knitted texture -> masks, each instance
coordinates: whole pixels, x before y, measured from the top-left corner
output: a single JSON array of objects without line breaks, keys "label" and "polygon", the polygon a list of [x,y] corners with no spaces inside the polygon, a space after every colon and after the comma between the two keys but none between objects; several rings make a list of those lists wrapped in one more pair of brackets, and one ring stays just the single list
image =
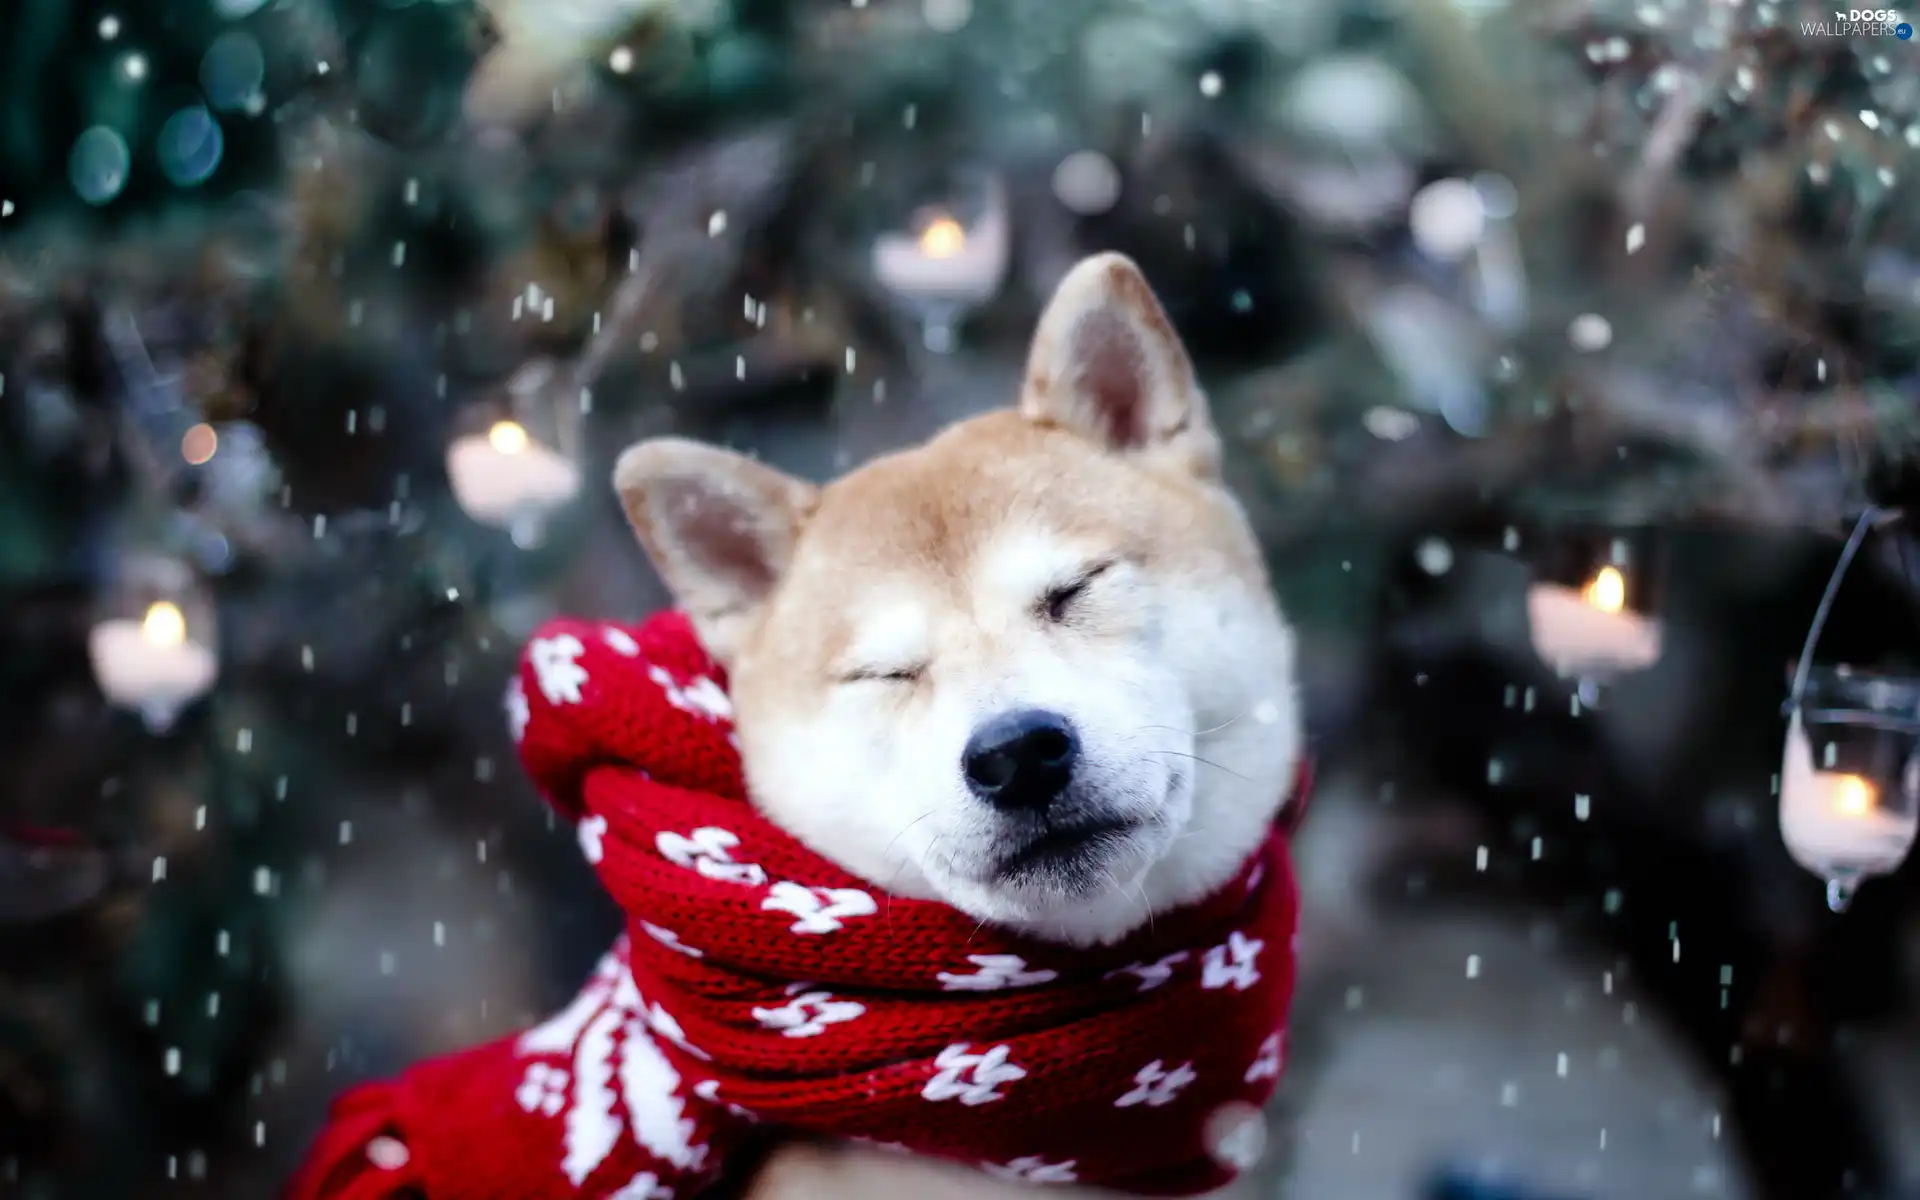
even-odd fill
[{"label": "knitted texture", "polygon": [[1235,1172],[1219,1145],[1221,1116],[1265,1103],[1280,1073],[1293,972],[1296,890],[1284,837],[1277,830],[1222,892],[1111,947],[1071,949],[998,933],[942,903],[893,897],[827,862],[759,815],[746,799],[722,674],[678,614],[662,614],[637,627],[559,620],[531,640],[507,702],[523,762],[547,800],[577,824],[583,852],[628,917],[628,930],[567,1009],[525,1034],[434,1061],[344,1096],[290,1194],[298,1200],[663,1200],[696,1197],[755,1124],[902,1148],[1038,1183],[1078,1182],[1141,1194],[1190,1195],[1224,1185]]}]

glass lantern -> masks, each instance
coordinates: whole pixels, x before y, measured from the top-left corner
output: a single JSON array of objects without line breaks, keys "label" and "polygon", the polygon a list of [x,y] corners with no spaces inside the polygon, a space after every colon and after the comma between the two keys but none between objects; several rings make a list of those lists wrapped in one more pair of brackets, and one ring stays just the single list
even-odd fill
[{"label": "glass lantern", "polygon": [[184,709],[211,689],[219,674],[215,599],[199,574],[183,559],[159,554],[137,554],[118,562],[118,575],[102,615],[89,632],[89,657],[99,690],[112,705],[138,713],[152,732],[167,733]]},{"label": "glass lantern", "polygon": [[[1664,634],[1660,612],[1665,586],[1665,545],[1659,531],[1649,528],[1556,529],[1535,537],[1524,553],[1533,574],[1526,598],[1530,642],[1539,659],[1563,678],[1577,681],[1583,702],[1594,704],[1600,687],[1653,666],[1663,654]],[[1509,549],[1517,549],[1518,535],[1509,530]]]},{"label": "glass lantern", "polygon": [[553,517],[572,503],[582,488],[581,449],[586,399],[555,397],[553,364],[542,362],[523,368],[494,400],[469,406],[458,416],[445,461],[453,497],[465,513],[480,524],[507,531],[516,545],[529,549],[542,543]]},{"label": "glass lantern", "polygon": [[955,172],[934,190],[934,197],[914,209],[903,228],[882,232],[872,247],[872,270],[878,283],[919,321],[925,346],[936,354],[951,353],[957,342],[956,326],[966,315],[998,294],[1009,268],[1012,224],[1004,182],[995,174],[978,170]]},{"label": "glass lantern", "polygon": [[1790,714],[1779,784],[1779,813],[1782,839],[1794,861],[1826,882],[1829,908],[1843,911],[1862,880],[1895,871],[1908,855],[1920,826],[1920,680],[1873,675],[1840,666],[1814,668]]},{"label": "glass lantern", "polygon": [[1909,854],[1920,826],[1920,679],[1876,673],[1845,666],[1815,666],[1813,660],[1820,635],[1846,573],[1872,526],[1890,514],[1870,508],[1860,519],[1842,553],[1810,627],[1787,704],[1788,727],[1778,787],[1781,838],[1794,861],[1826,882],[1828,908],[1843,912],[1862,881],[1895,871]]}]

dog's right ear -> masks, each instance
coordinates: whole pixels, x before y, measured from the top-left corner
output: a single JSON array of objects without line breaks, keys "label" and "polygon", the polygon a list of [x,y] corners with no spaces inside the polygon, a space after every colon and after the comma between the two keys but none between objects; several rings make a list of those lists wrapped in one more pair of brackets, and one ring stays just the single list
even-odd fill
[{"label": "dog's right ear", "polygon": [[801,528],[817,501],[817,488],[742,455],[687,439],[660,438],[639,442],[621,454],[614,471],[614,485],[639,540],[678,605],[688,615],[707,650],[723,664],[730,664],[746,631],[789,564]]},{"label": "dog's right ear", "polygon": [[1070,430],[1113,452],[1157,460],[1206,478],[1219,470],[1220,445],[1187,351],[1138,267],[1122,255],[1103,252],[1080,261],[1063,278],[1041,316],[1030,350],[1020,409],[1029,419]]}]

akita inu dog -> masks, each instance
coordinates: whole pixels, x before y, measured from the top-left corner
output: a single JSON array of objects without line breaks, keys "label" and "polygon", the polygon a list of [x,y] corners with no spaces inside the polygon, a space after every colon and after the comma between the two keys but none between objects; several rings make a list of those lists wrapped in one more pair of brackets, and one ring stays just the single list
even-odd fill
[{"label": "akita inu dog", "polygon": [[[940,900],[991,924],[1074,945],[1107,943],[1223,887],[1269,832],[1303,752],[1291,630],[1277,607],[1249,521],[1219,478],[1221,447],[1187,353],[1137,267],[1112,254],[1085,259],[1066,276],[1041,317],[1017,406],[959,422],[923,445],[880,458],[822,487],[723,449],[672,438],[639,443],[620,457],[614,482],[647,553],[711,653],[728,668],[745,777],[764,814],[823,856],[894,894]],[[914,1160],[865,1151],[797,1147],[775,1155],[752,1189],[761,1197],[991,1195],[1016,1186]]]}]

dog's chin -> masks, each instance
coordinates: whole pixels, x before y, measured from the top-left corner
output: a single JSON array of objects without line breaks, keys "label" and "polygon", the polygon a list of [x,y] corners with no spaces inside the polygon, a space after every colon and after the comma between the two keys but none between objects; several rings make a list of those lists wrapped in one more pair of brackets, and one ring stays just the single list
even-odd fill
[{"label": "dog's chin", "polygon": [[1137,808],[1098,810],[1083,816],[1016,831],[999,831],[975,851],[923,863],[923,874],[942,899],[981,921],[1048,938],[1073,942],[1107,940],[1122,935],[1151,917],[1151,898],[1144,880],[1172,849],[1190,813],[1191,801],[1181,777],[1172,775],[1160,803],[1144,811]]},{"label": "dog's chin", "polygon": [[1160,856],[1171,839],[1160,836],[1161,822],[1117,815],[1108,815],[1055,826],[1021,839],[997,853],[983,883],[1011,895],[1029,897],[1042,904],[1088,900],[1108,892],[1125,892]]},{"label": "dog's chin", "polygon": [[927,871],[928,880],[947,902],[984,922],[1046,939],[1075,943],[1112,940],[1145,922],[1151,915],[1143,880],[1174,844],[1176,834],[1161,817],[1146,819],[1104,819],[1048,834],[984,855],[978,865],[942,864]]}]

